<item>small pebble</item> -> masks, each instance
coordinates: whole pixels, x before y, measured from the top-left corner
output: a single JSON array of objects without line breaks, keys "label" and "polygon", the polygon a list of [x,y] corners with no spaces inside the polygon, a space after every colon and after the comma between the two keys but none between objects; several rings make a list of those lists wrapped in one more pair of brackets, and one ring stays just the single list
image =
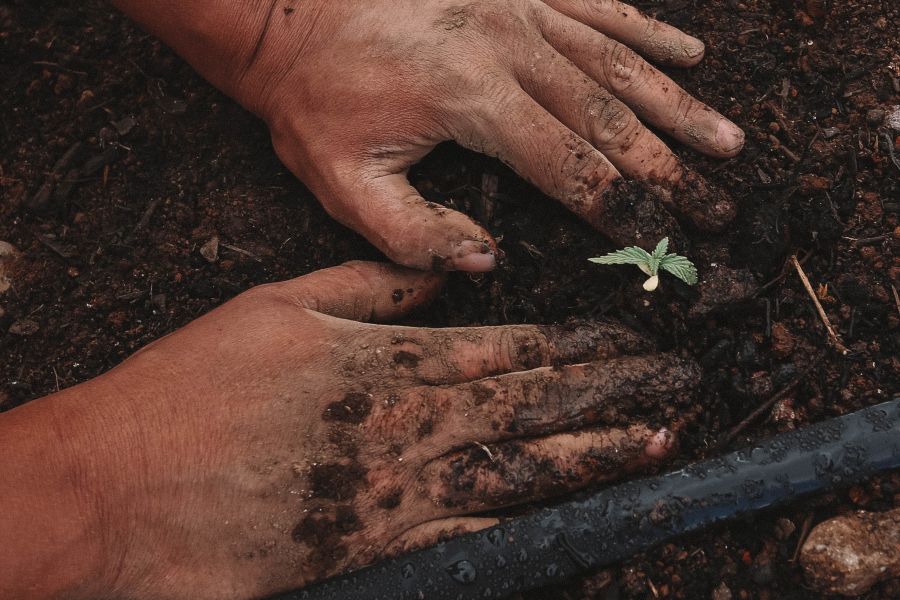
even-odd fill
[{"label": "small pebble", "polygon": [[895,132],[900,133],[900,105],[894,106],[888,114],[885,121],[886,125],[895,131]]},{"label": "small pebble", "polygon": [[880,581],[900,575],[900,508],[883,513],[873,513],[862,511],[849,515],[834,518],[815,527],[802,547],[800,561],[811,586],[822,593],[855,596],[863,594]]},{"label": "small pebble", "polygon": [[219,240],[218,236],[214,236],[200,248],[200,253],[208,262],[213,263],[217,261],[219,253]]},{"label": "small pebble", "polygon": [[722,581],[719,586],[713,590],[712,596],[712,600],[732,600],[733,596],[731,591],[729,587]]},{"label": "small pebble", "polygon": [[885,117],[885,110],[878,108],[874,108],[867,111],[866,115],[866,119],[867,123],[871,126],[876,126],[880,125],[883,121]]},{"label": "small pebble", "polygon": [[790,519],[785,518],[781,518],[776,522],[775,529],[775,537],[780,540],[783,541],[787,539],[796,531],[796,527]]},{"label": "small pebble", "polygon": [[137,124],[136,120],[133,117],[129,116],[117,121],[111,123],[112,125],[120,136],[124,136],[131,132]]},{"label": "small pebble", "polygon": [[0,294],[1,294],[7,291],[13,286],[7,274],[9,268],[8,265],[12,260],[18,256],[18,252],[12,244],[4,241],[0,241]]},{"label": "small pebble", "polygon": [[28,319],[20,319],[13,323],[8,330],[11,335],[28,336],[37,332],[40,327],[35,321]]},{"label": "small pebble", "polygon": [[771,346],[773,354],[779,358],[787,358],[793,353],[796,343],[794,338],[787,326],[783,323],[777,322],[772,324],[771,335]]}]

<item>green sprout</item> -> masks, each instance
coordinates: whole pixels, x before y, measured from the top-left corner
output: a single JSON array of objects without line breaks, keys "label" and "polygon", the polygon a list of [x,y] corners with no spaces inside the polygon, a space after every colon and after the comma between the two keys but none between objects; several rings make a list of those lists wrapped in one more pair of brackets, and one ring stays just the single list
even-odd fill
[{"label": "green sprout", "polygon": [[694,285],[698,282],[697,270],[694,264],[687,258],[676,254],[667,254],[669,240],[667,236],[660,241],[653,252],[649,253],[640,247],[632,246],[605,255],[601,257],[592,258],[588,259],[593,263],[608,265],[622,264],[638,266],[649,278],[643,285],[645,290],[651,292],[657,289],[659,282],[659,271],[664,270],[677,277],[689,285]]}]

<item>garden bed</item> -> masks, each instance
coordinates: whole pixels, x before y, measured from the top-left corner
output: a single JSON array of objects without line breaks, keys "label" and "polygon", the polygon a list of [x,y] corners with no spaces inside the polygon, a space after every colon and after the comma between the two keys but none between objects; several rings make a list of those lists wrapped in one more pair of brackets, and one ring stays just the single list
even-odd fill
[{"label": "garden bed", "polygon": [[[751,271],[762,291],[741,305],[690,313],[696,293],[668,278],[655,294],[645,294],[638,269],[593,266],[587,259],[614,249],[605,239],[496,162],[449,145],[440,148],[412,172],[412,180],[428,199],[473,214],[499,239],[507,260],[496,273],[483,276],[454,275],[439,301],[411,321],[434,326],[562,322],[572,318],[616,318],[654,338],[661,347],[695,356],[704,368],[702,394],[681,423],[681,463],[716,455],[769,435],[884,401],[900,391],[900,137],[884,121],[900,101],[900,6],[894,1],[668,0],[636,3],[707,42],[707,59],[697,68],[672,74],[688,90],[735,121],[748,132],[745,151],[729,162],[709,160],[680,147],[685,162],[733,194],[741,206],[738,220],[721,236],[694,236],[694,257]],[[334,222],[274,156],[264,125],[206,84],[178,57],[100,0],[77,4],[11,0],[0,6],[0,237],[23,253],[10,290],[0,297],[0,411],[94,377],[140,348],[254,285],[284,279],[353,259],[379,259],[379,254],[358,236]],[[900,506],[900,473],[684,540],[633,558],[563,591],[532,593],[533,598],[819,598],[805,586],[795,559],[799,542],[812,523],[856,509],[880,510]],[[850,354],[835,353],[807,292],[786,259],[796,253]],[[867,598],[900,597],[900,581],[882,583]],[[199,251],[216,236],[220,243],[216,261]],[[748,421],[754,411],[783,390],[776,402]]]}]

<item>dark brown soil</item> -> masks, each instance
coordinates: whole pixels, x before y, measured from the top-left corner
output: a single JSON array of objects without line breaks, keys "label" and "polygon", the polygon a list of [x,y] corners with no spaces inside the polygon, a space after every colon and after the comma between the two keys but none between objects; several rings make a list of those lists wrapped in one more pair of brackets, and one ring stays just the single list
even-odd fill
[{"label": "dark brown soil", "polygon": [[[495,162],[451,146],[442,147],[413,172],[413,181],[429,200],[482,218],[507,254],[500,271],[483,277],[454,276],[436,305],[413,320],[431,325],[562,322],[570,318],[615,317],[655,340],[661,349],[688,352],[704,366],[704,385],[696,409],[682,426],[682,461],[705,457],[765,436],[883,401],[900,390],[900,255],[900,137],[881,121],[900,100],[900,4],[892,0],[667,0],[636,3],[707,41],[710,52],[700,68],[673,74],[687,89],[737,121],[749,134],[743,154],[723,164],[680,149],[688,165],[734,196],[739,218],[721,236],[692,236],[691,254],[700,264],[721,263],[750,269],[764,291],[731,310],[689,311],[697,293],[669,278],[655,295],[643,294],[638,270],[596,266],[585,259],[613,249],[608,241]],[[12,289],[0,298],[0,411],[98,375],[140,348],[255,284],[284,279],[352,259],[380,258],[364,240],[333,222],[276,159],[263,125],[206,84],[181,59],[98,0],[75,3],[5,0],[0,6],[0,239],[14,244],[24,255]],[[815,598],[792,559],[808,525],[859,508],[882,510],[900,505],[900,476],[894,475],[665,546],[601,573],[586,583],[530,596],[554,598],[709,598],[724,583],[734,598]],[[795,273],[784,266],[790,253],[798,254],[832,322],[851,351],[845,358],[827,348],[825,331]],[[805,373],[784,398],[729,439],[729,434],[762,403]],[[900,598],[900,581],[878,585],[866,598]],[[323,519],[327,526],[310,526],[323,539],[354,522]],[[199,250],[216,235],[220,242],[218,259],[210,263]]]}]

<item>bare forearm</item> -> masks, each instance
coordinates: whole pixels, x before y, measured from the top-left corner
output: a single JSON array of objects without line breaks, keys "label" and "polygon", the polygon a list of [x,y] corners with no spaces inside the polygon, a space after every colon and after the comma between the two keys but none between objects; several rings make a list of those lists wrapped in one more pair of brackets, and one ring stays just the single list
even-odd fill
[{"label": "bare forearm", "polygon": [[238,95],[237,87],[242,71],[248,66],[264,34],[265,25],[273,6],[272,0],[112,0],[113,4],[134,20],[143,28],[161,39],[194,66],[208,80],[228,94]]},{"label": "bare forearm", "polygon": [[74,435],[64,421],[68,412],[65,398],[60,395],[34,402],[0,416],[0,554],[0,597],[22,599],[81,598],[99,578],[99,547],[102,543],[102,535],[93,525],[83,502],[84,468],[74,468],[69,450]]}]

